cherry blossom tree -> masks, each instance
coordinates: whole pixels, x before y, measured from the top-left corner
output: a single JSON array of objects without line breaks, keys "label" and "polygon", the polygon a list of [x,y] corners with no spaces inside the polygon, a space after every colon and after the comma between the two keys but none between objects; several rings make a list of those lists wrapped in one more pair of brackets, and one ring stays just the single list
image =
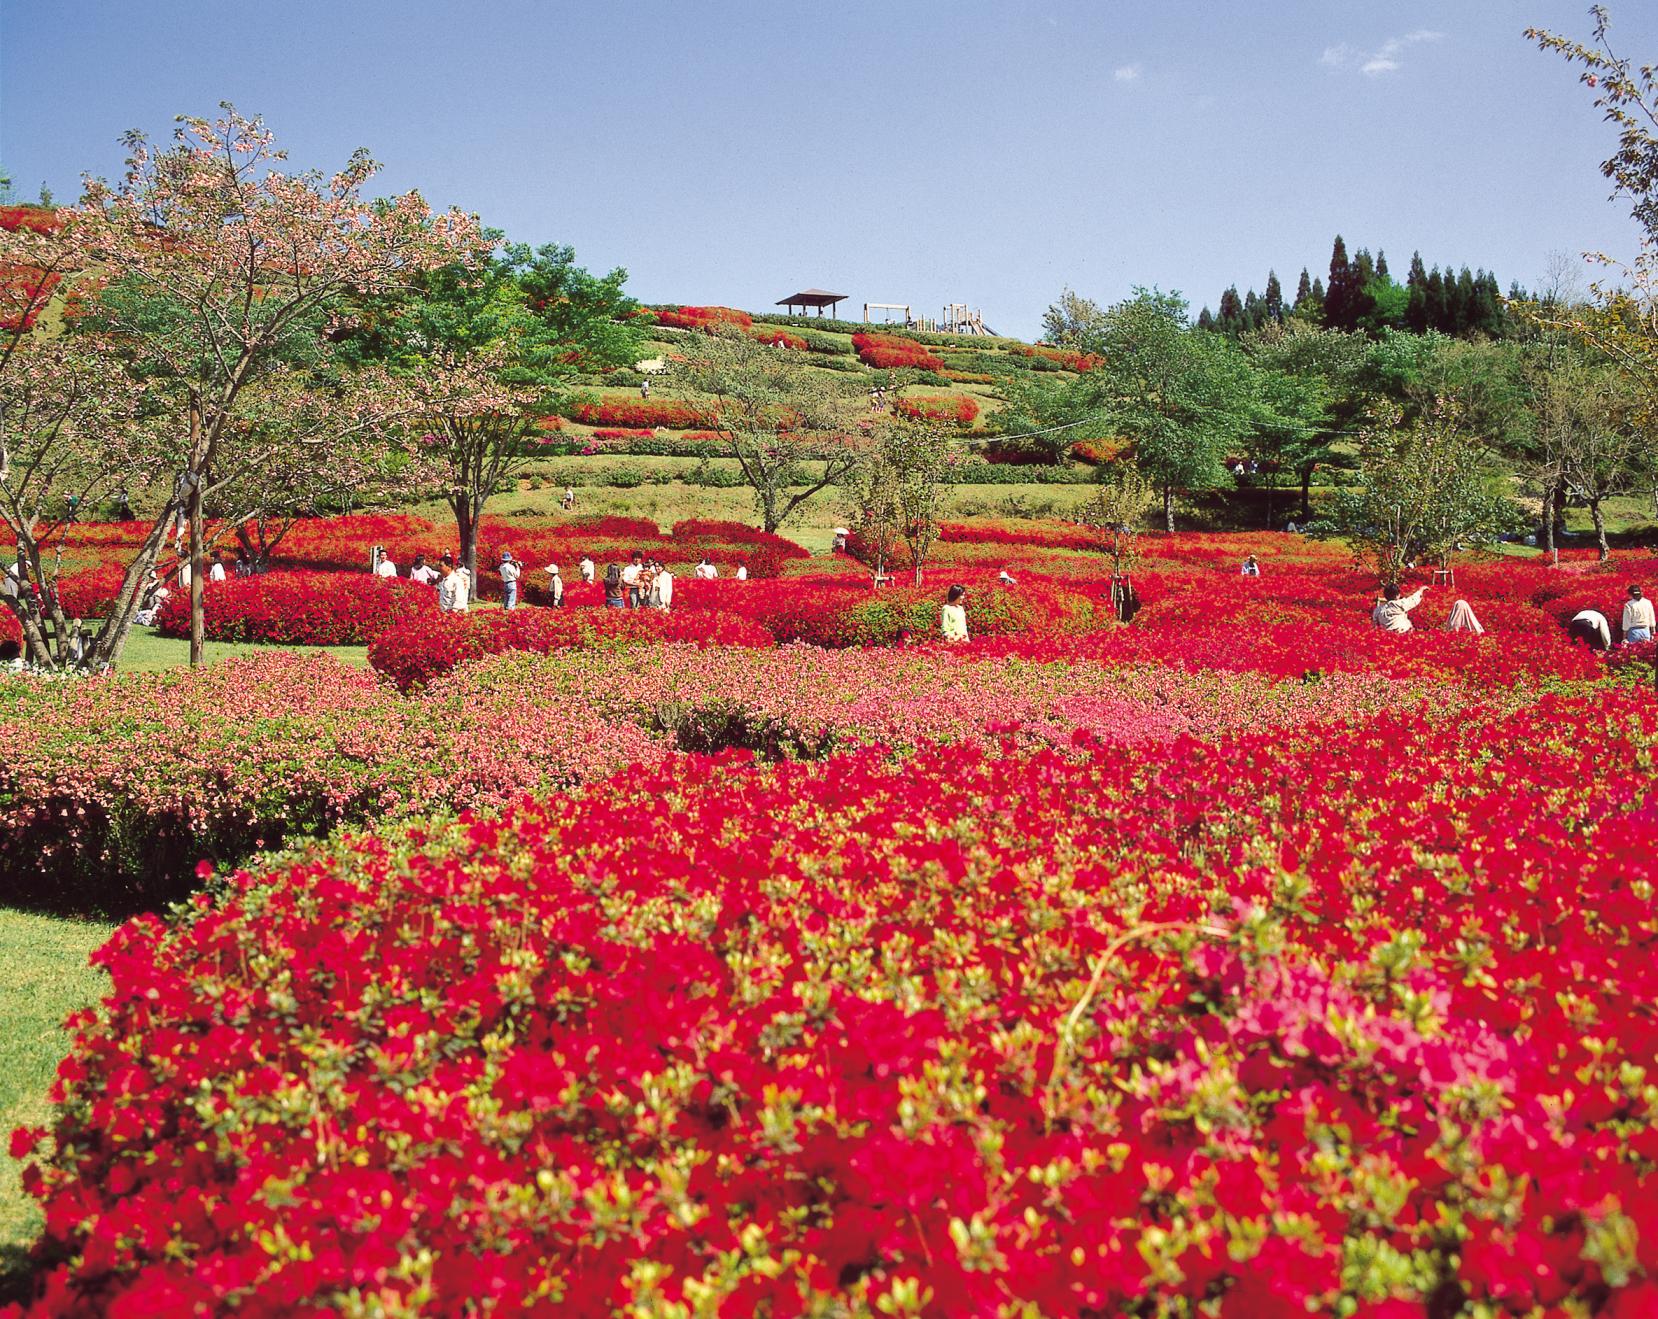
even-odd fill
[{"label": "cherry blossom tree", "polygon": [[312,480],[341,436],[367,437],[396,410],[392,394],[379,401],[359,390],[346,423],[297,428],[275,443],[263,411],[303,379],[326,375],[353,307],[409,283],[427,270],[476,261],[483,247],[477,223],[456,211],[436,215],[416,192],[375,200],[363,193],[379,167],[360,149],[337,174],[286,171],[286,157],[262,122],[225,105],[219,119],[181,118],[171,147],[159,150],[140,134],[128,135],[128,171],[117,185],[91,179],[73,221],[88,269],[98,272],[84,324],[123,346],[130,369],[145,383],[147,396],[171,421],[166,459],[172,483],[144,548],[129,568],[99,655],[107,663],[118,651],[166,529],[182,517],[189,533],[192,610],[191,662],[201,662],[204,500],[284,463],[297,483]]}]

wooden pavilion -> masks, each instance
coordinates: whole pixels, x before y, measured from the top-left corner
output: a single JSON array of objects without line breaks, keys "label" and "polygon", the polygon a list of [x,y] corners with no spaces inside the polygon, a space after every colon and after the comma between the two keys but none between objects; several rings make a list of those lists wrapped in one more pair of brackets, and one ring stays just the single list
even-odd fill
[{"label": "wooden pavilion", "polygon": [[808,289],[778,301],[775,305],[787,307],[789,315],[794,315],[796,306],[801,309],[799,314],[804,315],[806,308],[816,308],[819,316],[823,315],[825,306],[830,308],[830,315],[834,316],[834,308],[848,296],[817,289]]}]

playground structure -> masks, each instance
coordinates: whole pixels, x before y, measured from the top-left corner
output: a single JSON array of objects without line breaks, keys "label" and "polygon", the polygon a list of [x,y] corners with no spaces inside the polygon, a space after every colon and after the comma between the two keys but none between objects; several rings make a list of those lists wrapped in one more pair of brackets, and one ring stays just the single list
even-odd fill
[{"label": "playground structure", "polygon": [[864,307],[864,324],[872,324],[870,311],[901,312],[903,325],[907,328],[925,331],[982,336],[993,336],[995,332],[984,325],[982,312],[964,303],[951,303],[944,306],[939,319],[913,317],[911,305],[865,302]]}]

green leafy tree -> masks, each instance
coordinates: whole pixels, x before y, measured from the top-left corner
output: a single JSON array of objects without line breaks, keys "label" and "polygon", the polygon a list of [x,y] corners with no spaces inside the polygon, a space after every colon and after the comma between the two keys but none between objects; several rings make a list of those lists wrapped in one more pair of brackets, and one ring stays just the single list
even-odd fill
[{"label": "green leafy tree", "polygon": [[418,424],[411,428],[413,460],[423,464],[456,519],[462,560],[475,576],[478,528],[488,501],[534,454],[541,420],[561,407],[580,372],[635,362],[642,350],[642,334],[628,316],[638,306],[623,292],[624,270],[595,277],[576,265],[572,248],[502,243],[500,233],[487,233],[493,247],[484,259],[437,270],[421,280],[415,294],[377,308],[372,327],[356,344],[363,359],[383,361],[402,381]]},{"label": "green leafy tree", "polygon": [[853,434],[864,392],[859,378],[818,370],[801,361],[806,355],[766,345],[735,331],[688,336],[683,347],[684,361],[673,366],[671,377],[691,392],[708,397],[717,416],[717,429],[753,493],[763,529],[774,533],[819,492],[842,481],[859,462],[863,443]]},{"label": "green leafy tree", "polygon": [[1397,583],[1410,564],[1426,559],[1441,561],[1456,547],[1489,542],[1524,525],[1525,512],[1503,492],[1489,466],[1487,451],[1467,425],[1457,404],[1442,400],[1409,418],[1400,408],[1380,404],[1360,439],[1360,483],[1339,493],[1328,520],[1314,529],[1347,537],[1360,561],[1373,569],[1382,585]]},{"label": "green leafy tree", "polygon": [[1059,299],[1047,309],[1043,317],[1043,336],[1046,341],[1061,347],[1080,348],[1086,340],[1098,332],[1103,322],[1104,310],[1093,300],[1083,297],[1068,287],[1062,291]]},{"label": "green leafy tree", "polygon": [[1187,323],[1187,304],[1177,295],[1137,289],[1135,296],[1113,307],[1092,347],[1105,359],[1102,366],[1079,377],[1071,398],[1076,414],[1100,417],[1111,432],[1131,442],[1137,467],[1160,491],[1166,529],[1174,531],[1174,502],[1178,493],[1216,488],[1227,481],[1222,459],[1247,435],[1255,402],[1255,383],[1248,362],[1234,344],[1223,337],[1201,333]]}]

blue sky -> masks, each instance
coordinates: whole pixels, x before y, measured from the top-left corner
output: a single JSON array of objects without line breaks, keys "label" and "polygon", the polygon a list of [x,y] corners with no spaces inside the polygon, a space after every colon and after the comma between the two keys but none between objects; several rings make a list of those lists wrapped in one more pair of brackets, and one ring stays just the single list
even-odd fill
[{"label": "blue sky", "polygon": [[[360,144],[385,163],[385,190],[418,186],[433,203],[462,205],[521,240],[570,242],[589,268],[626,267],[637,298],[761,308],[804,286],[935,313],[944,301],[968,301],[1000,332],[1034,336],[1044,307],[1068,284],[1104,302],[1151,283],[1212,306],[1226,283],[1262,285],[1274,266],[1290,291],[1303,264],[1320,273],[1337,230],[1355,247],[1383,248],[1400,277],[1414,248],[1431,261],[1494,268],[1502,282],[1538,280],[1552,251],[1633,251],[1635,228],[1596,170],[1613,139],[1563,61],[1535,51],[1520,34],[1532,22],[1588,36],[1587,4],[1539,0],[1247,3],[846,0],[830,5],[694,2],[558,3],[529,0],[280,0],[260,6],[176,0],[0,0],[0,159],[26,196],[46,180],[62,200],[77,195],[81,173],[117,174],[124,129],[167,135],[175,113],[210,113],[221,99],[264,115],[297,164],[332,168]],[[1658,60],[1658,5],[1612,0],[1615,41],[1639,61]]]}]

